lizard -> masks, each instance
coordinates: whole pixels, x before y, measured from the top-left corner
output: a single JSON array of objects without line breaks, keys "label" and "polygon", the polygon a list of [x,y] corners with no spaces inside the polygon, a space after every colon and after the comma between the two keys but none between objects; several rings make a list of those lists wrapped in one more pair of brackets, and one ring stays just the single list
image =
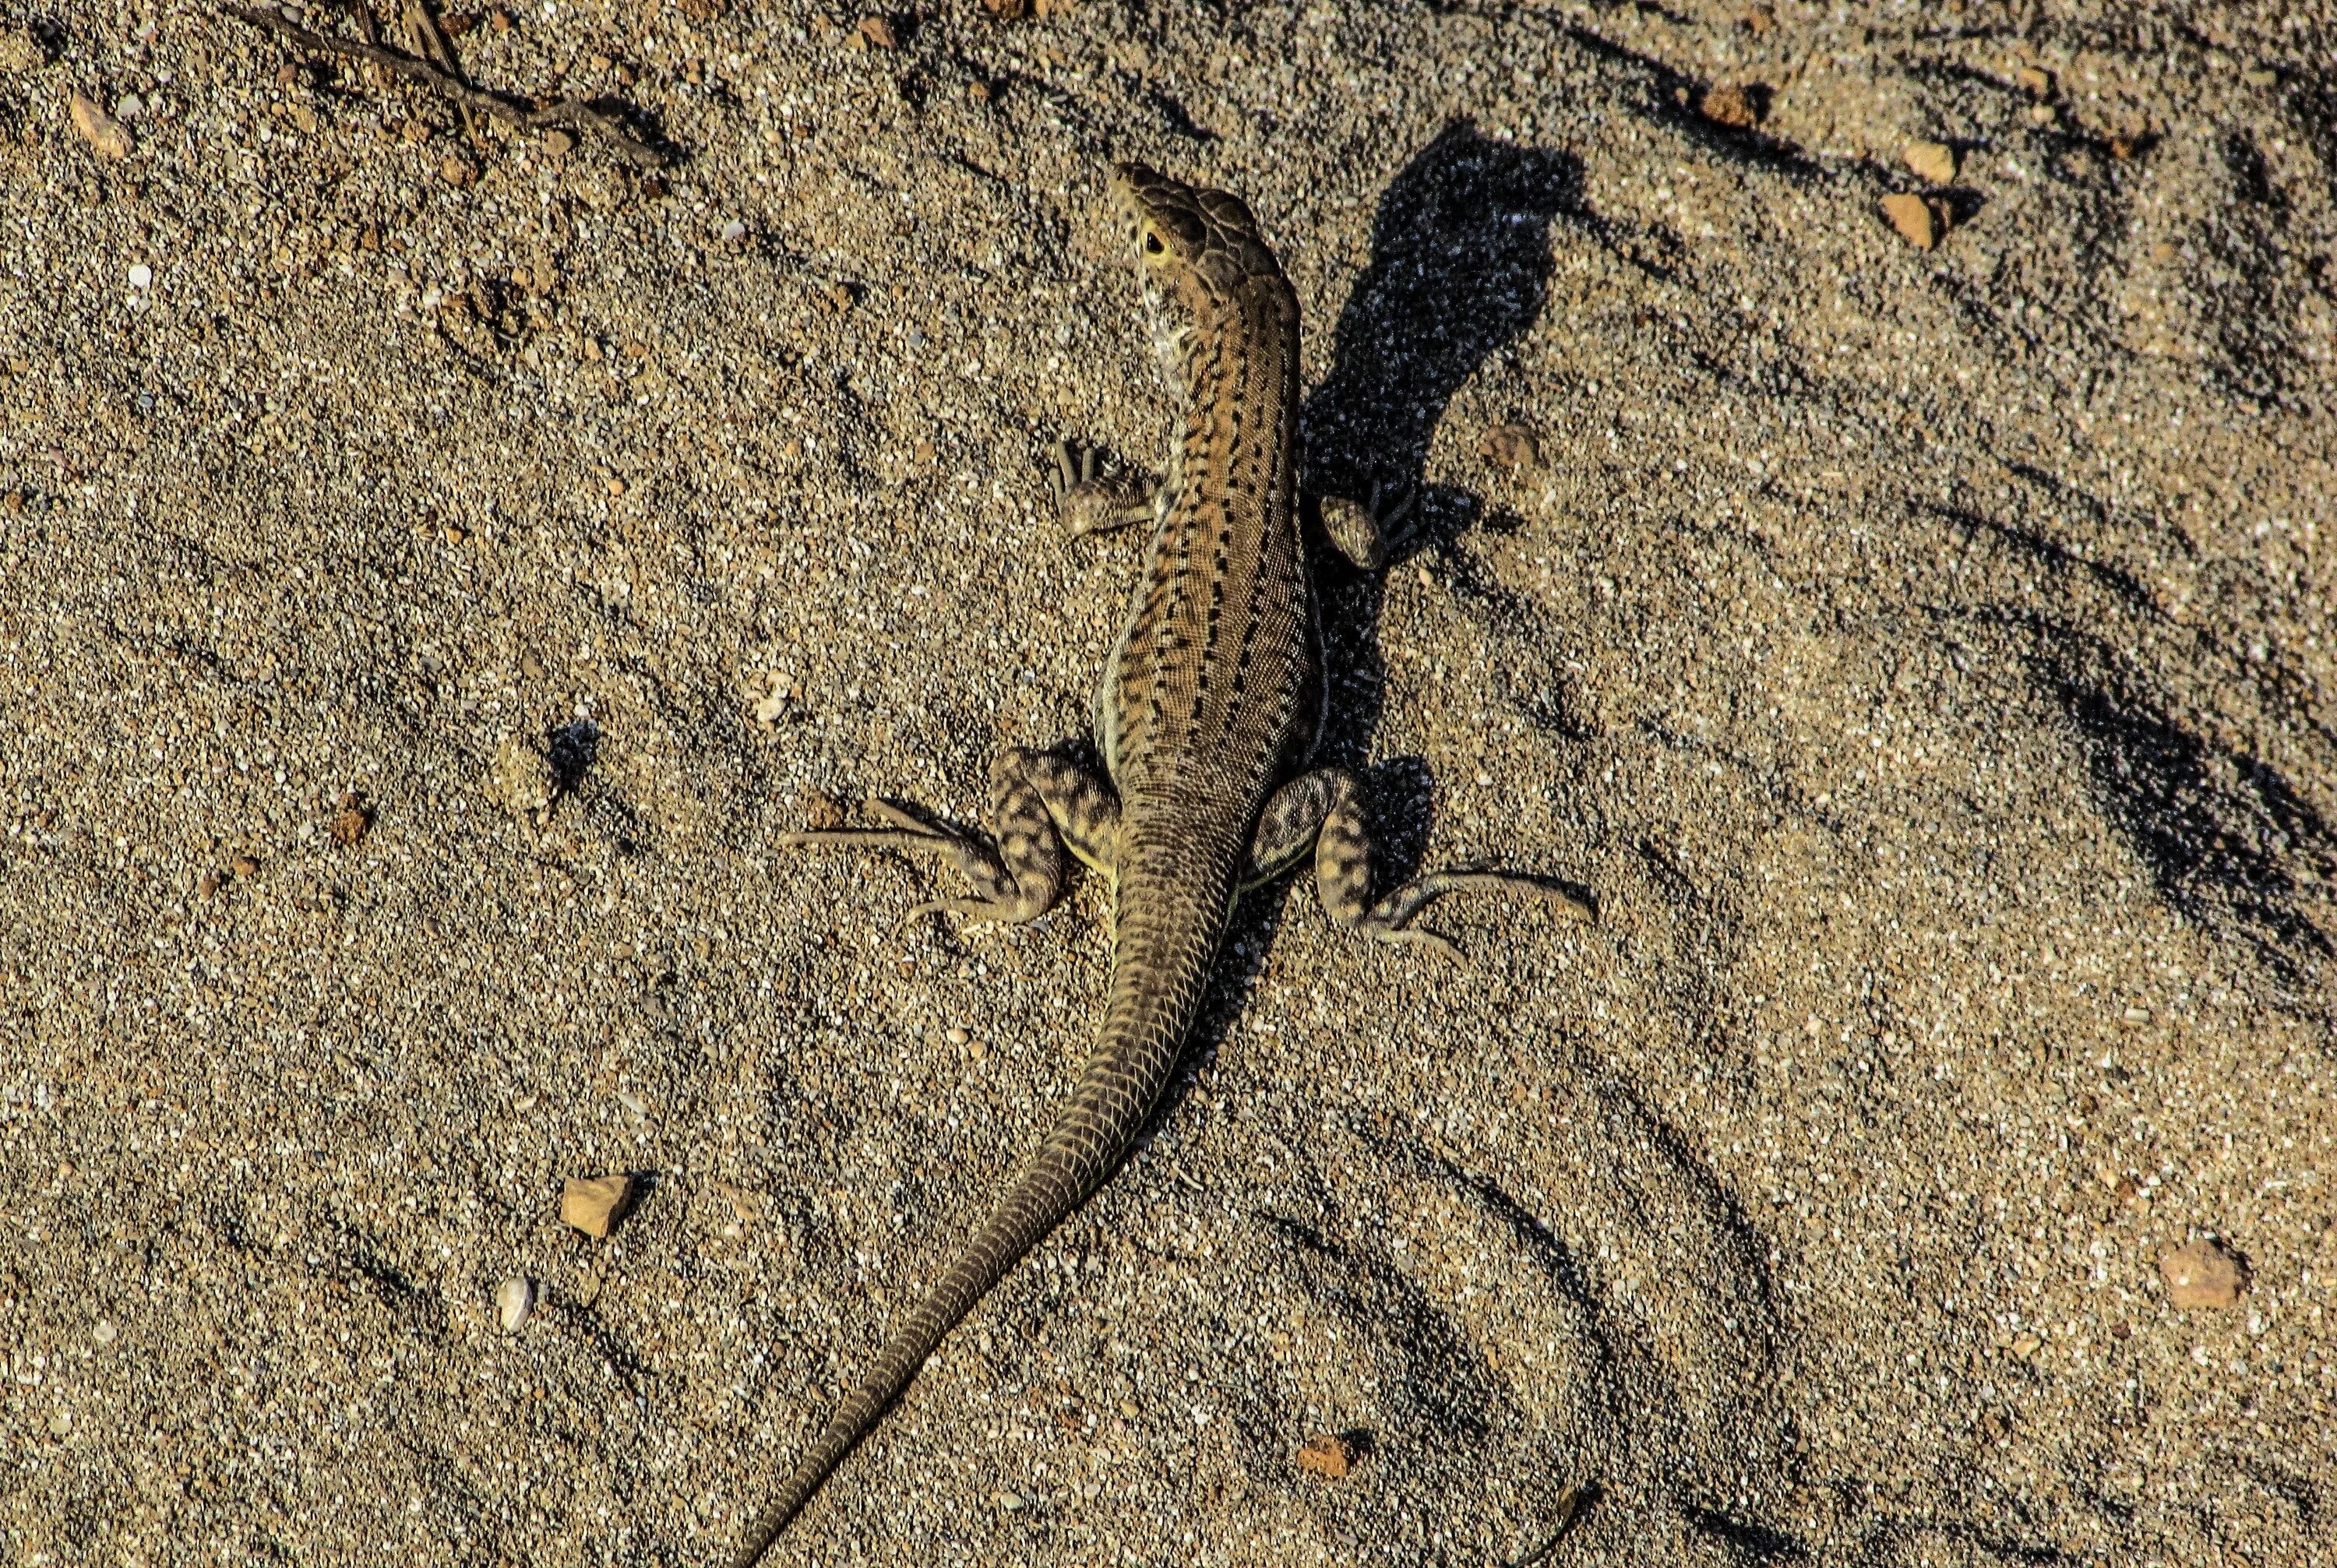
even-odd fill
[{"label": "lizard", "polygon": [[[1239,894],[1288,871],[1312,848],[1319,901],[1334,923],[1380,941],[1421,943],[1458,957],[1448,939],[1411,923],[1426,904],[1452,891],[1509,888],[1551,898],[1586,919],[1594,912],[1558,886],[1521,874],[1480,870],[1424,874],[1374,902],[1361,788],[1351,772],[1310,764],[1328,698],[1297,485],[1298,300],[1247,206],[1227,191],[1195,188],[1139,164],[1118,164],[1110,193],[1134,251],[1160,358],[1184,405],[1183,433],[1157,486],[1100,472],[1093,453],[1058,446],[1053,489],[1073,535],[1152,523],[1141,583],[1095,695],[1094,727],[1101,775],[1066,755],[1019,748],[1002,751],[991,771],[985,835],[934,826],[887,801],[867,803],[886,827],[816,828],[782,836],[790,847],[933,852],[955,861],[975,895],[933,899],[911,913],[953,912],[971,921],[1032,922],[1056,903],[1074,858],[1111,882],[1112,973],[1095,1047],[1051,1130],[1002,1190],[988,1217],[894,1332],[755,1522],[736,1561],[751,1568],[900,1394],[945,1336],[1012,1268],[1103,1184],[1127,1153],[1170,1080]],[[1357,566],[1376,568],[1402,509],[1371,499],[1321,498],[1323,533]]]}]

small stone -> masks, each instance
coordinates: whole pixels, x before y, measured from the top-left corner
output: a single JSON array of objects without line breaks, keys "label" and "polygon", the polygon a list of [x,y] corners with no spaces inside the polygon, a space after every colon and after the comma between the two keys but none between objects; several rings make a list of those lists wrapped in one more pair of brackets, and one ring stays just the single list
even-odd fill
[{"label": "small stone", "polygon": [[832,282],[826,286],[826,292],[832,306],[839,313],[848,312],[856,301],[855,292],[849,286],[842,282]]},{"label": "small stone", "polygon": [[564,131],[555,130],[546,133],[543,139],[543,146],[547,155],[555,158],[564,157],[574,149],[576,143],[575,137]]},{"label": "small stone", "polygon": [[440,531],[441,536],[447,544],[454,545],[464,544],[468,536],[465,531],[460,526],[453,523],[446,523],[442,524]]},{"label": "small stone", "polygon": [[882,15],[870,15],[861,19],[856,32],[866,46],[883,50],[894,50],[897,45],[897,38],[889,22]]},{"label": "small stone", "polygon": [[257,876],[260,868],[259,859],[248,853],[236,856],[230,862],[230,868],[238,877],[249,878]]},{"label": "small stone", "polygon": [[2051,103],[2039,103],[2030,107],[2026,113],[2029,123],[2042,127],[2053,124],[2058,118],[2058,110]]},{"label": "small stone", "polygon": [[2122,162],[2131,160],[2140,149],[2142,139],[2140,135],[2132,133],[2115,133],[2108,137],[2107,145],[2113,157]]},{"label": "small stone", "polygon": [[1764,37],[1776,27],[1777,22],[1775,12],[1769,5],[1758,5],[1750,8],[1740,20],[1743,27],[1755,38]]},{"label": "small stone", "polygon": [[2041,1338],[2032,1332],[2023,1331],[2013,1339],[2009,1348],[2011,1354],[2017,1358],[2026,1362],[2034,1357],[2043,1345]]},{"label": "small stone", "polygon": [[1921,196],[1909,193],[1898,193],[1882,198],[1880,204],[1882,211],[1904,240],[1921,249],[1928,250],[1938,245],[1941,230],[1932,206]]},{"label": "small stone", "polygon": [[103,157],[118,160],[128,156],[134,150],[134,142],[127,130],[92,99],[77,92],[71,96],[69,106],[70,116],[76,132]]},{"label": "small stone", "polygon": [[504,808],[517,815],[548,809],[556,794],[558,781],[546,758],[519,735],[510,734],[503,739],[491,768],[487,789],[491,798]]},{"label": "small stone", "polygon": [[1751,90],[1736,84],[1724,84],[1706,91],[1699,104],[1699,111],[1707,121],[1728,129],[1742,131],[1755,129],[1761,118],[1757,89]]},{"label": "small stone", "polygon": [[2053,78],[2049,73],[2033,66],[2024,66],[2018,69],[2015,74],[2019,86],[2033,96],[2043,97],[2050,93],[2053,87]]},{"label": "small stone", "polygon": [[620,477],[611,476],[605,482],[606,490],[611,497],[621,497],[626,492],[626,483]]},{"label": "small stone", "polygon": [[504,1280],[497,1286],[494,1297],[499,1321],[505,1333],[516,1332],[530,1315],[537,1300],[537,1289],[534,1281],[525,1277],[513,1277]]},{"label": "small stone", "polygon": [[798,799],[798,813],[807,828],[815,830],[827,830],[841,828],[846,820],[846,814],[840,803],[833,797],[822,791],[814,790],[804,793]]},{"label": "small stone", "polygon": [[346,793],[341,797],[337,811],[328,823],[328,831],[334,839],[344,846],[352,847],[362,841],[372,824],[372,814],[353,793]]},{"label": "small stone", "polygon": [[1921,178],[1936,185],[1945,185],[1953,182],[1957,172],[1957,161],[1954,150],[1945,143],[1935,142],[1918,142],[1908,146],[1903,154],[1905,164]]},{"label": "small stone", "polygon": [[92,1338],[100,1348],[111,1346],[119,1338],[119,1330],[110,1319],[102,1319],[92,1329]]},{"label": "small stone", "polygon": [[1335,1435],[1322,1435],[1312,1438],[1296,1452],[1296,1464],[1302,1471],[1327,1479],[1343,1479],[1351,1474],[1355,1461],[1355,1453],[1346,1440]]},{"label": "small stone", "polygon": [[962,1027],[951,1026],[945,1032],[945,1038],[951,1045],[962,1048],[968,1044],[970,1038],[968,1032]]},{"label": "small stone", "polygon": [[0,28],[0,72],[23,73],[37,70],[47,64],[46,51],[28,31],[20,27]]},{"label": "small stone", "polygon": [[223,884],[223,879],[216,868],[203,872],[196,882],[196,890],[199,896],[208,898],[217,896]]},{"label": "small stone", "polygon": [[1020,20],[1028,14],[1028,0],[982,0],[983,7],[994,20],[1002,21]]},{"label": "small stone", "polygon": [[467,161],[458,156],[451,154],[443,160],[439,166],[439,174],[447,184],[457,189],[467,188],[476,177],[474,169]]},{"label": "small stone", "polygon": [[719,232],[719,239],[726,246],[741,246],[747,240],[748,231],[746,224],[741,220],[732,219],[725,223]]},{"label": "small stone", "polygon": [[127,271],[127,281],[132,289],[142,290],[151,288],[153,280],[152,267],[144,263],[135,263]]},{"label": "small stone", "polygon": [[2261,67],[2248,70],[2243,74],[2243,80],[2250,86],[2260,88],[2269,88],[2278,85],[2281,76],[2275,68]]},{"label": "small stone", "polygon": [[2225,1310],[2236,1307],[2247,1282],[2243,1261],[2211,1238],[2166,1251],[2157,1263],[2173,1305],[2183,1310]]},{"label": "small stone", "polygon": [[631,1191],[631,1178],[623,1173],[587,1178],[569,1178],[564,1181],[560,1210],[561,1222],[596,1239],[605,1239],[624,1216]]},{"label": "small stone", "polygon": [[992,88],[987,82],[977,79],[967,83],[966,95],[970,101],[978,103],[987,103],[992,100]]},{"label": "small stone", "polygon": [[1540,456],[1537,438],[1530,426],[1519,422],[1506,422],[1491,426],[1480,442],[1479,454],[1501,467],[1513,470],[1531,466],[1539,461]]},{"label": "small stone", "polygon": [[767,693],[756,702],[752,710],[757,721],[766,726],[776,725],[785,715],[788,707],[789,683],[783,673],[774,672],[769,676]]}]

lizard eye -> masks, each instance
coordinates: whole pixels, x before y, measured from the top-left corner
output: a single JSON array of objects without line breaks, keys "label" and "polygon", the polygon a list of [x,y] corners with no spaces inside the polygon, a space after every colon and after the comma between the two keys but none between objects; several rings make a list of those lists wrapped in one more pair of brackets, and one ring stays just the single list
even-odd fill
[{"label": "lizard eye", "polygon": [[1143,237],[1143,248],[1147,254],[1157,256],[1164,252],[1165,247],[1157,233],[1147,231]]}]

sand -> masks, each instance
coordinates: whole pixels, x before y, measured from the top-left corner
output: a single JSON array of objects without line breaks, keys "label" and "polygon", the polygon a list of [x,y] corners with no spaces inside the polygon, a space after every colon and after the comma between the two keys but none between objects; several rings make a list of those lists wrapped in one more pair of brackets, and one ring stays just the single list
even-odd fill
[{"label": "sand", "polygon": [[[1109,962],[1097,883],[1019,932],[906,918],[946,867],[791,854],[782,832],[877,793],[973,819],[995,749],[1076,737],[1135,572],[1136,539],[1063,540],[1043,477],[1059,436],[1155,465],[1172,425],[1100,189],[1111,156],[1240,191],[1282,253],[1305,312],[1310,482],[1416,488],[1420,532],[1384,578],[1325,578],[1338,697],[1327,752],[1368,778],[1385,872],[1493,859],[1588,889],[1597,925],[1485,898],[1435,912],[1470,963],[1347,938],[1299,886],[1250,898],[1173,1101],[1119,1178],[979,1309],[788,1536],[777,1561],[832,1563],[2315,1563],[2337,1554],[2337,1120],[2332,1107],[2337,818],[2331,22],[2283,5],[1084,5],[1002,22],[962,0],[888,11],[562,1],[477,20],[455,46],[484,86],[631,104],[668,170],[483,124],[357,66],[314,67],[203,6],[61,3],[0,42],[0,1555],[11,1563],[712,1563],[1048,1118],[1088,1045]],[[2244,1267],[2236,1306],[2176,1308],[2157,1260],[2208,1238]],[[629,1173],[633,1209],[600,1241],[559,1223],[564,1180]],[[1344,1434],[1350,1473],[1301,1467],[1302,1446]],[[496,1290],[516,1278],[538,1304],[507,1334]]]}]

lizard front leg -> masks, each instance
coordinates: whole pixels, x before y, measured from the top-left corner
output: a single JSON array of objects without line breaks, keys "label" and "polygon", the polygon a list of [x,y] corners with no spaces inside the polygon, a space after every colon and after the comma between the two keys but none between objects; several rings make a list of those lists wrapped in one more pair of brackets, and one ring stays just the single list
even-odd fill
[{"label": "lizard front leg", "polygon": [[946,909],[979,920],[1026,925],[1046,912],[1061,897],[1066,873],[1065,850],[1108,875],[1116,866],[1119,806],[1108,785],[1094,774],[1061,756],[1012,748],[1000,755],[992,769],[986,838],[928,825],[885,801],[872,800],[868,808],[895,826],[881,829],[816,829],[787,834],[780,841],[791,847],[897,849],[942,853],[953,858],[973,886],[974,897],[934,899],[917,906],[911,915]]},{"label": "lizard front leg", "polygon": [[1380,941],[1424,944],[1458,960],[1462,955],[1446,936],[1410,926],[1421,908],[1445,894],[1460,891],[1510,891],[1546,899],[1586,921],[1596,919],[1594,911],[1572,894],[1533,876],[1488,871],[1441,871],[1417,877],[1374,903],[1371,899],[1370,843],[1355,779],[1345,769],[1325,768],[1305,773],[1277,790],[1262,811],[1242,880],[1246,888],[1269,880],[1295,864],[1313,846],[1317,892],[1326,914],[1338,925]]},{"label": "lizard front leg", "polygon": [[1145,476],[1105,471],[1098,448],[1075,446],[1067,439],[1057,444],[1051,487],[1066,527],[1071,537],[1120,529],[1150,519],[1156,511],[1157,485]]}]

